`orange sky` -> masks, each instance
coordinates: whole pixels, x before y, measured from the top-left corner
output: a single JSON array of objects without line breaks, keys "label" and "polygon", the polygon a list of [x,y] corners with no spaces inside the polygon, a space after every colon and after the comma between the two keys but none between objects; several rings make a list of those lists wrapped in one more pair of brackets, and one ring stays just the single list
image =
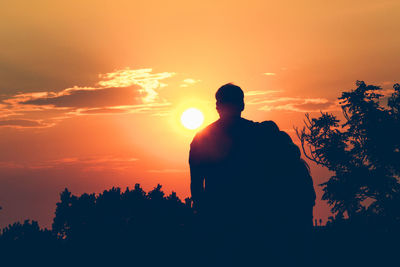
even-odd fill
[{"label": "orange sky", "polygon": [[[292,126],[301,126],[305,111],[316,116],[320,110],[338,112],[336,101],[341,91],[353,88],[357,79],[389,88],[399,79],[400,63],[400,1],[175,1],[107,1],[97,0],[75,1],[14,1],[0,4],[0,207],[0,227],[17,220],[26,218],[35,219],[45,226],[50,226],[59,193],[67,186],[75,195],[84,192],[98,192],[112,186],[132,186],[139,181],[147,191],[160,182],[168,193],[173,189],[182,197],[188,196],[189,178],[187,160],[189,144],[195,132],[182,128],[178,118],[185,108],[193,106],[203,110],[207,124],[217,118],[214,101],[214,94],[219,85],[233,81],[245,90],[246,109],[243,116],[256,121],[273,120],[296,141]],[[315,184],[321,183],[329,175],[324,169],[312,166]],[[328,214],[327,207],[319,202],[315,216],[325,218]]]}]

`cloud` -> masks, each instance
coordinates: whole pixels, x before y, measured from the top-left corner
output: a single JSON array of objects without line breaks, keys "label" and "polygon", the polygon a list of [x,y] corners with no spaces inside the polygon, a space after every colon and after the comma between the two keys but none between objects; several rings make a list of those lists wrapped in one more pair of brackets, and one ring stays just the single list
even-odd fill
[{"label": "cloud", "polygon": [[116,108],[112,107],[113,108],[99,108],[87,109],[77,110],[77,113],[80,114],[98,115],[103,114],[119,114],[128,113],[128,110],[120,108]]},{"label": "cloud", "polygon": [[289,107],[285,109],[289,110],[303,112],[318,111],[322,110],[326,110],[332,108],[333,104],[332,102],[328,101],[324,103],[316,103],[308,102],[310,103],[305,102],[300,104],[293,104]]},{"label": "cloud", "polygon": [[289,97],[282,97],[276,98],[266,100],[262,100],[258,102],[252,104],[262,104],[259,110],[267,111],[276,110],[283,110],[295,112],[317,112],[322,110],[327,111],[339,110],[339,106],[337,105],[337,101],[331,101],[327,99],[323,98],[311,98]]},{"label": "cloud", "polygon": [[265,74],[263,75],[270,76],[276,76],[276,73],[268,72],[262,74]]},{"label": "cloud", "polygon": [[[247,105],[251,105],[258,106],[258,110],[267,111],[278,110],[296,112],[303,112],[336,111],[340,111],[341,109],[340,101],[336,99],[334,100],[330,100],[325,98],[299,97],[294,97],[280,96],[276,94],[284,91],[271,90],[266,91],[251,91],[244,93],[248,98],[246,102]],[[375,92],[382,95],[381,101],[385,103],[387,102],[387,98],[395,91],[389,88],[385,88]]]},{"label": "cloud", "polygon": [[278,102],[300,100],[300,98],[284,97],[270,96],[268,97],[263,97],[251,98],[251,99],[247,101],[247,105],[251,105],[268,104],[274,104]]},{"label": "cloud", "polygon": [[143,102],[142,98],[146,97],[140,90],[140,86],[131,86],[129,87],[105,88],[73,88],[64,90],[54,96],[50,94],[42,97],[33,97],[29,100],[19,102],[19,104],[27,105],[46,106],[51,105],[52,107],[79,108],[85,108],[104,107],[126,105],[142,104]]},{"label": "cloud", "polygon": [[139,93],[146,93],[146,97],[142,99],[145,103],[152,102],[157,98],[158,94],[155,89],[162,88],[168,85],[159,81],[171,77],[176,74],[172,72],[153,73],[151,68],[146,69],[132,70],[128,68],[121,70],[117,70],[113,72],[105,74],[100,74],[99,77],[104,80],[99,81],[99,85],[103,87],[128,87],[134,85],[138,85],[142,88],[139,89]]},{"label": "cloud", "polygon": [[191,79],[193,78],[189,78],[185,79],[181,82],[184,82],[179,86],[182,87],[189,87],[187,86],[192,85],[196,83],[201,82],[201,80]]},{"label": "cloud", "polygon": [[322,110],[327,111],[332,111],[340,109],[337,101],[332,101],[325,98],[294,97],[280,96],[277,94],[284,92],[280,90],[267,90],[265,91],[251,91],[245,92],[245,96],[247,97],[246,104],[247,105],[259,106],[258,110],[266,111],[279,110],[283,110],[295,112],[317,112]]},{"label": "cloud", "polygon": [[101,79],[98,83],[99,87],[77,87],[69,88],[57,93],[53,92],[38,92],[26,94],[20,94],[15,96],[16,99],[20,99],[19,104],[43,106],[48,105],[55,107],[82,108],[101,108],[113,106],[130,105],[134,105],[148,103],[152,103],[156,101],[158,96],[157,89],[167,86],[165,83],[160,82],[160,80],[168,78],[174,75],[174,73],[165,72],[161,73],[151,73],[152,69],[141,69],[137,70],[126,69],[99,75]]},{"label": "cloud", "polygon": [[6,118],[16,114],[15,112],[9,109],[8,105],[0,104],[0,118]]},{"label": "cloud", "polygon": [[280,90],[269,90],[265,91],[248,91],[243,94],[246,96],[257,96],[262,95],[273,94],[278,93],[283,91]]},{"label": "cloud", "polygon": [[84,171],[98,171],[107,169],[110,170],[124,170],[132,167],[134,163],[140,159],[132,157],[117,157],[110,155],[108,156],[86,157],[87,158],[71,157],[61,158],[52,160],[48,160],[37,162],[22,162],[4,161],[0,161],[0,168],[14,168],[33,169],[44,169],[63,168],[66,166],[71,166],[80,167]]},{"label": "cloud", "polygon": [[40,128],[49,127],[53,125],[51,124],[46,124],[39,120],[19,119],[9,119],[5,120],[0,120],[0,127],[5,127],[24,128]]},{"label": "cloud", "polygon": [[146,104],[132,105],[118,106],[102,108],[79,109],[69,114],[82,115],[91,115],[112,114],[117,114],[150,113],[151,111],[151,115],[156,115],[160,113],[169,112],[171,111],[165,109],[171,105],[169,102],[159,103]]},{"label": "cloud", "polygon": [[[45,127],[53,125],[58,121],[72,116],[83,115],[115,114],[124,113],[149,113],[160,114],[165,113],[170,103],[166,100],[159,96],[158,91],[168,85],[161,81],[171,77],[176,74],[172,72],[152,73],[152,68],[133,70],[128,68],[104,74],[99,75],[100,80],[96,86],[89,86],[85,87],[77,86],[56,92],[52,91],[48,91],[25,93],[17,94],[3,98],[0,104],[0,118],[6,119],[0,126],[19,127]],[[40,113],[44,117],[52,121],[46,125],[37,120]],[[52,113],[54,117],[47,115]]]}]

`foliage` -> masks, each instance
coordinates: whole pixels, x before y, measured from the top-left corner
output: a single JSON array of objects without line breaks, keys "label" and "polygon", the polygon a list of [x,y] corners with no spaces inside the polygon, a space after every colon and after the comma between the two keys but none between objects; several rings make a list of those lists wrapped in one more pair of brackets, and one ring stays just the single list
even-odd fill
[{"label": "foliage", "polygon": [[321,112],[321,116],[317,118],[310,118],[310,114],[306,114],[305,127],[296,130],[302,145],[303,151],[307,158],[327,168],[335,174],[326,182],[321,184],[324,192],[323,197],[332,207],[332,212],[341,218],[345,212],[350,218],[359,213],[378,216],[387,220],[400,221],[400,214],[397,208],[400,203],[400,185],[398,180],[400,173],[400,85],[395,83],[393,94],[388,98],[387,105],[381,103],[383,96],[380,92],[382,88],[372,85],[367,85],[362,81],[356,81],[357,88],[348,92],[343,92],[339,100],[344,119],[343,123],[333,114]]},{"label": "foliage", "polygon": [[[26,221],[22,224],[18,222],[4,228],[0,237],[0,250],[6,254],[8,259],[13,261],[18,260],[17,265],[25,266],[32,263],[33,256],[38,266],[54,265],[53,260],[63,259],[65,265],[76,265],[77,260],[83,265],[81,261],[85,259],[90,266],[104,264],[103,260],[112,260],[112,265],[121,264],[126,265],[131,259],[139,266],[158,266],[166,263],[170,258],[187,260],[187,257],[180,257],[180,253],[184,252],[190,257],[190,247],[182,247],[182,244],[187,244],[190,237],[189,230],[192,218],[191,200],[186,199],[184,204],[173,191],[170,195],[165,195],[161,185],[157,185],[154,189],[147,193],[137,183],[132,190],[128,188],[124,191],[114,187],[99,194],[89,194],[85,193],[79,196],[74,195],[66,188],[60,195],[60,200],[57,204],[51,231],[46,229],[41,229],[36,221]],[[27,253],[31,256],[25,258],[18,255]]]},{"label": "foliage", "polygon": [[[139,184],[136,184],[133,190],[127,189],[123,192],[118,188],[113,188],[98,195],[85,193],[78,197],[73,195],[66,188],[60,195],[60,202],[58,202],[52,227],[53,232],[58,238],[72,240],[78,240],[82,241],[83,238],[93,239],[101,237],[103,239],[129,239],[131,235],[135,235],[135,240],[148,238],[158,232],[163,234],[167,234],[171,232],[171,228],[176,228],[183,227],[189,223],[191,211],[191,207],[181,201],[173,191],[168,197],[163,193],[161,185],[159,185],[147,193],[141,188]],[[169,228],[169,232],[164,232],[165,228]]]},{"label": "foliage", "polygon": [[17,222],[9,225],[2,229],[0,237],[1,242],[5,242],[10,241],[23,243],[24,242],[37,242],[41,240],[48,240],[51,235],[51,231],[45,229],[41,229],[36,221],[25,220],[24,223]]}]

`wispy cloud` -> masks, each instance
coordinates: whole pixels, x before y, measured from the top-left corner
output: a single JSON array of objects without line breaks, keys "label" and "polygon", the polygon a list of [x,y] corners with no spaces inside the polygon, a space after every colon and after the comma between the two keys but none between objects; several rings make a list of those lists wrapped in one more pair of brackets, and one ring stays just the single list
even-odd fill
[{"label": "wispy cloud", "polygon": [[48,106],[58,108],[84,108],[105,107],[123,105],[143,104],[143,99],[146,95],[141,94],[139,86],[130,86],[128,87],[102,88],[80,88],[78,87],[64,90],[54,95],[49,95],[42,97],[32,97],[28,100],[19,102],[18,104],[38,106]]},{"label": "wispy cloud", "polygon": [[295,112],[317,112],[322,110],[327,111],[339,110],[339,106],[338,106],[336,101],[331,101],[327,99],[323,98],[311,98],[289,97],[281,97],[279,98],[275,98],[267,100],[262,100],[255,104],[260,104],[261,106],[259,110],[267,111],[276,110],[283,110]]},{"label": "wispy cloud", "polygon": [[[284,91],[272,90],[266,91],[250,91],[244,94],[248,97],[246,104],[251,105],[258,106],[258,110],[267,111],[278,110],[294,112],[309,112],[330,111],[332,112],[341,110],[340,104],[338,99],[331,100],[326,98],[314,97],[298,97],[280,96]],[[377,93],[382,95],[381,101],[386,103],[389,96],[391,96],[394,91],[394,89],[387,86],[382,89],[376,92]]]},{"label": "wispy cloud", "polygon": [[4,127],[23,128],[43,128],[53,126],[53,124],[47,123],[42,122],[44,121],[38,120],[18,119],[7,119],[5,120],[0,120],[0,127]]},{"label": "wispy cloud", "polygon": [[253,96],[268,95],[283,92],[280,90],[268,90],[264,91],[248,91],[243,94],[246,96]]},{"label": "wispy cloud", "polygon": [[188,78],[183,80],[181,85],[179,86],[182,87],[187,87],[191,85],[195,84],[199,82],[201,82],[201,80],[191,79],[193,78]]},{"label": "wispy cloud", "polygon": [[296,97],[280,96],[285,92],[281,90],[267,90],[263,91],[249,91],[244,94],[247,98],[246,103],[248,105],[258,106],[257,110],[266,111],[279,110],[283,110],[295,112],[311,112],[323,110],[328,111],[338,110],[339,108],[337,101],[332,101],[325,98]]},{"label": "wispy cloud", "polygon": [[[56,92],[52,91],[47,91],[17,94],[4,99],[0,104],[0,118],[4,118],[0,122],[0,126],[17,127],[46,127],[54,125],[58,121],[72,116],[83,115],[116,114],[119,113],[150,113],[161,114],[171,103],[159,96],[158,90],[168,85],[162,81],[175,75],[173,72],[152,73],[152,68],[135,70],[125,69],[99,75],[100,80],[96,86],[89,86],[85,87],[77,86]],[[44,117],[46,112],[54,114],[55,110],[59,112],[55,117],[46,118],[50,121],[33,119],[33,117],[38,117],[40,111]]]},{"label": "wispy cloud", "polygon": [[138,158],[130,157],[116,157],[111,155],[109,156],[87,157],[83,158],[75,157],[69,157],[56,159],[52,160],[48,160],[37,162],[22,162],[4,161],[0,161],[0,168],[9,168],[16,169],[14,168],[33,169],[42,169],[63,168],[66,166],[73,166],[80,167],[84,171],[98,171],[106,169],[111,170],[124,170],[133,167],[134,162],[138,161]]},{"label": "wispy cloud", "polygon": [[146,113],[151,113],[151,115],[155,115],[161,112],[170,112],[165,108],[171,105],[168,101],[163,103],[151,103],[147,104],[129,105],[116,106],[100,108],[86,108],[78,109],[68,114],[81,115],[96,115],[111,114],[109,115],[116,114],[123,114]]},{"label": "wispy cloud", "polygon": [[265,72],[267,73],[263,73],[263,75],[270,76],[276,76],[276,73],[270,72]]},{"label": "wispy cloud", "polygon": [[117,70],[113,72],[99,75],[102,80],[98,82],[103,87],[128,87],[134,85],[140,86],[139,93],[146,93],[146,96],[142,99],[146,103],[155,101],[158,95],[156,89],[161,88],[168,85],[159,81],[171,77],[176,74],[173,72],[151,73],[152,69],[150,68],[146,69],[132,70],[128,68],[121,70]]}]

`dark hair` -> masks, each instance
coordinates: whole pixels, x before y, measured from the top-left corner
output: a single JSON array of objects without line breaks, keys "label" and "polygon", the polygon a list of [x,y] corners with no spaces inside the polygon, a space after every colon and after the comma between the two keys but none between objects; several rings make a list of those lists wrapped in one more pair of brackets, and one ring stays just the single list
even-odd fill
[{"label": "dark hair", "polygon": [[218,102],[222,104],[228,103],[231,104],[239,105],[243,105],[244,101],[244,94],[241,88],[238,86],[231,83],[229,83],[220,87],[217,91],[215,97],[217,101]]}]

